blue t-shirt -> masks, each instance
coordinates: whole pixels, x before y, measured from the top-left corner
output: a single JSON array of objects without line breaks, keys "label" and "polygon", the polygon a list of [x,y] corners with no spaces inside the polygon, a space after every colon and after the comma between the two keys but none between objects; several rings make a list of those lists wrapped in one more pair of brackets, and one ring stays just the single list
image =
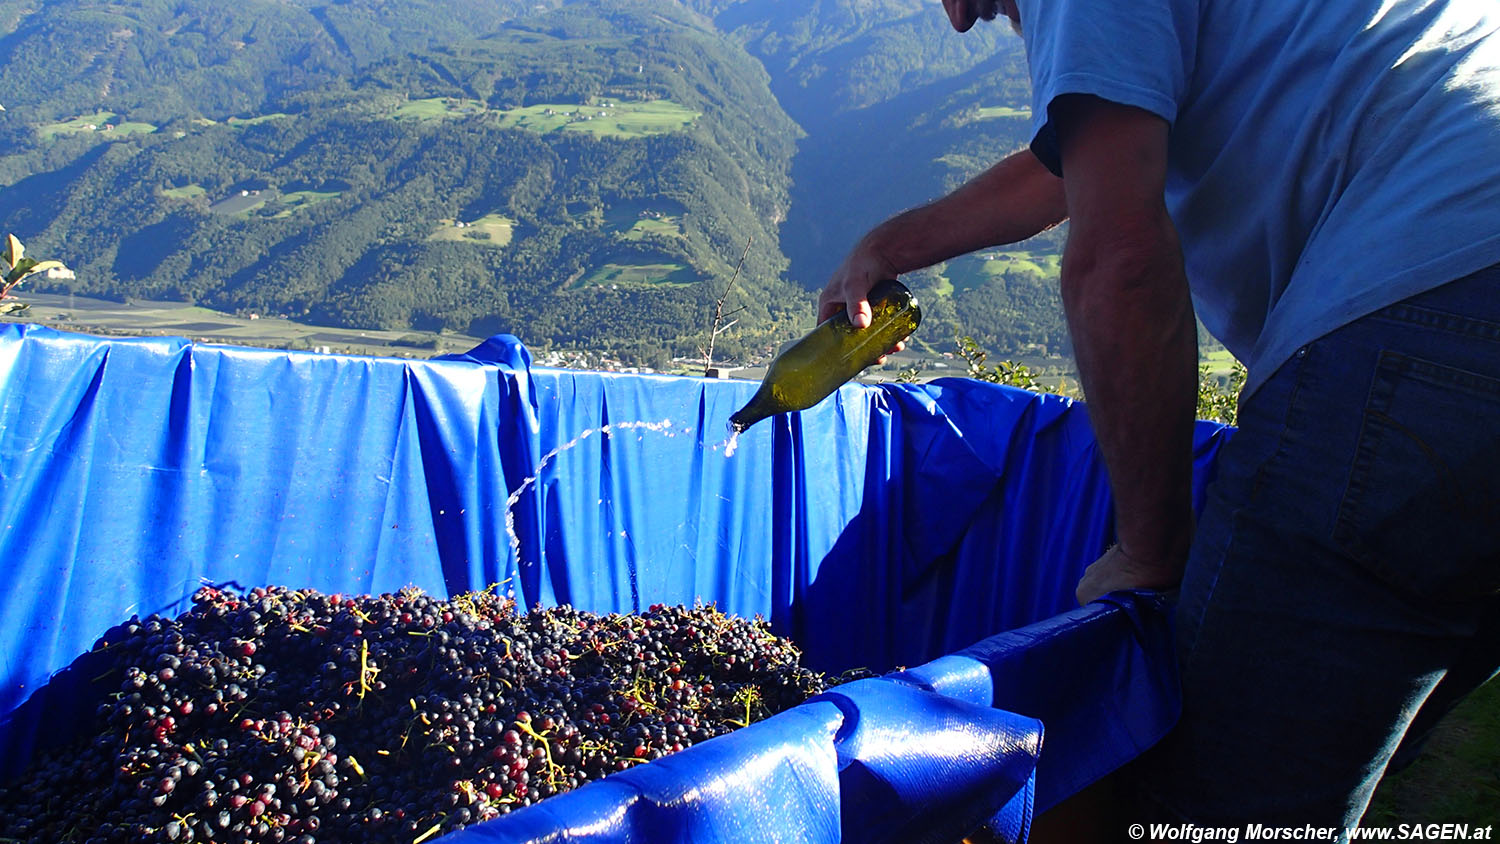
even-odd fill
[{"label": "blue t-shirt", "polygon": [[1248,395],[1301,346],[1373,310],[1500,262],[1500,1],[1477,0],[1018,0],[1033,86],[1036,155],[1056,173],[1061,165],[1047,107],[1060,94],[1088,94],[1154,112],[1170,123],[1166,202],[1181,239],[1198,317],[1249,369]]}]

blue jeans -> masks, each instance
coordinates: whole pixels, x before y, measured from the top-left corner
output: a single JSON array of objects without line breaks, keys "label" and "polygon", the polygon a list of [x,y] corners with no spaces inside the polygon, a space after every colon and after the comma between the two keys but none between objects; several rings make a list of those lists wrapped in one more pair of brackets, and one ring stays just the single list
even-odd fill
[{"label": "blue jeans", "polygon": [[[1149,798],[1170,817],[1202,824],[1356,826],[1377,783],[1408,733],[1415,740],[1458,700],[1500,669],[1500,269],[1499,265],[1365,317],[1303,348],[1241,406],[1240,429],[1221,453],[1180,593],[1176,619],[1184,702],[1182,722],[1141,764]],[[1411,818],[1413,822],[1476,820]]]}]

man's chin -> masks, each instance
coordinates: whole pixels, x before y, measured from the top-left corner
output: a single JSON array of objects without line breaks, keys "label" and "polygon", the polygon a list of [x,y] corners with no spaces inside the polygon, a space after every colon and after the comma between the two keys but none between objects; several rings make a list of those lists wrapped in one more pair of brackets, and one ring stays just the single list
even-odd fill
[{"label": "man's chin", "polygon": [[[960,32],[966,32],[977,20],[992,21],[1003,13],[1001,0],[944,0],[944,4],[954,28]],[[1013,20],[1012,27],[1020,31]]]}]

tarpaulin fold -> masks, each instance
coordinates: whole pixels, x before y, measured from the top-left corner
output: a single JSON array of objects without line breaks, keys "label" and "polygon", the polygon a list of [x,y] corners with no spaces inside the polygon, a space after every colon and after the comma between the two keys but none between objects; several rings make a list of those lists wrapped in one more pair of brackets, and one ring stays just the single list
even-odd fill
[{"label": "tarpaulin fold", "polygon": [[[454,844],[489,842],[637,842],[690,841],[881,842],[953,844],[1016,797],[1027,798],[1041,741],[1040,724],[1034,720],[880,678],[845,684],[802,705],[735,732],[485,824],[448,836]],[[1030,812],[1017,812],[1013,826],[1001,832],[1013,841],[1023,839]]]},{"label": "tarpaulin fold", "polygon": [[[198,584],[281,584],[333,592],[384,592],[411,585],[444,595],[497,585],[525,604],[567,602],[595,612],[632,611],[653,603],[713,602],[728,613],[765,616],[802,646],[811,665],[826,670],[922,666],[999,634],[1041,624],[1018,654],[1005,649],[1009,698],[964,703],[1042,720],[1048,733],[1034,785],[1043,805],[1134,755],[1165,731],[1175,714],[1175,691],[1161,673],[1171,654],[1159,634],[1160,608],[1103,605],[1069,612],[1076,578],[1111,539],[1108,487],[1081,403],[956,378],[919,385],[847,386],[813,409],[758,423],[726,454],[726,420],[756,389],[751,382],[538,369],[515,338],[493,338],[465,355],[414,361],[199,345],[179,339],[104,339],[33,326],[0,326],[0,727],[0,777],[28,760],[40,711],[67,712],[66,683],[37,691],[111,625],[134,614],[178,613]],[[1227,430],[1200,423],[1195,467],[1200,493]],[[1042,642],[1073,661],[1063,677]],[[807,776],[795,765],[778,789]],[[778,806],[807,798],[787,792],[774,798]],[[900,695],[881,712],[901,713]]]}]

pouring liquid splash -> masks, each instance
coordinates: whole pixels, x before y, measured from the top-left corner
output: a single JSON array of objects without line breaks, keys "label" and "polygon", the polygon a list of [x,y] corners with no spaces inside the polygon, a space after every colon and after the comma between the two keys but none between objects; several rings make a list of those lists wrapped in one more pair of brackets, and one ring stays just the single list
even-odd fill
[{"label": "pouring liquid splash", "polygon": [[658,432],[664,432],[666,436],[675,436],[675,432],[670,431],[671,419],[664,419],[657,422],[636,421],[611,423],[597,428],[586,429],[571,440],[554,448],[542,457],[534,474],[527,478],[509,495],[505,504],[505,528],[511,550],[518,562],[521,558],[519,537],[515,528],[514,507],[526,490],[538,480],[547,466],[561,454],[577,446],[596,433],[609,437],[620,431],[636,429]]}]

